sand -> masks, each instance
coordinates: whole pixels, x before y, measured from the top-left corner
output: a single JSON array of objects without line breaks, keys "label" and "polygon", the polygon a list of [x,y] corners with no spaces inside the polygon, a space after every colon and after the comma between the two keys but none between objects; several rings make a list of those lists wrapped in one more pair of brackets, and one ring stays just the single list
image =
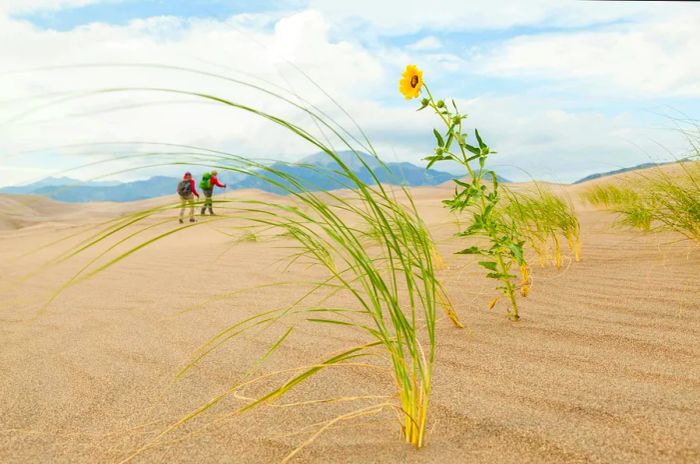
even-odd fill
[{"label": "sand", "polygon": [[[96,253],[80,256],[40,274],[29,273],[74,246],[102,221],[164,200],[135,204],[67,205],[34,198],[32,208],[17,208],[18,196],[0,198],[0,273],[0,461],[4,463],[50,462],[55,463],[133,462],[206,463],[277,463],[314,432],[305,427],[384,400],[372,398],[285,408],[286,403],[328,398],[392,395],[392,386],[385,370],[356,367],[331,368],[274,405],[236,416],[231,412],[264,390],[265,385],[241,390],[238,397],[229,397],[191,421],[162,435],[170,426],[237,382],[287,325],[274,325],[268,335],[252,332],[221,347],[176,381],[175,376],[197,348],[219,331],[259,311],[287,304],[305,290],[300,284],[255,288],[267,283],[308,280],[324,274],[300,265],[285,270],[288,240],[259,236],[257,241],[238,240],[245,234],[225,222],[208,222],[167,237],[58,295],[47,308],[41,305]],[[529,463],[700,462],[700,247],[671,234],[643,234],[613,227],[613,215],[578,204],[582,224],[583,260],[575,264],[566,256],[562,270],[534,266],[532,295],[521,303],[522,321],[513,324],[504,317],[504,306],[486,309],[494,291],[479,269],[462,256],[451,254],[465,245],[453,236],[456,227],[438,201],[449,195],[449,187],[413,189],[448,267],[439,272],[467,329],[457,330],[443,316],[438,323],[439,342],[426,447],[417,451],[402,443],[395,414],[390,410],[337,423],[291,462]],[[323,356],[367,339],[336,326],[321,327],[299,324],[282,348],[256,372],[263,373],[318,362]],[[166,231],[178,226],[174,220],[153,230]],[[254,197],[260,193],[245,192],[234,195]]]}]

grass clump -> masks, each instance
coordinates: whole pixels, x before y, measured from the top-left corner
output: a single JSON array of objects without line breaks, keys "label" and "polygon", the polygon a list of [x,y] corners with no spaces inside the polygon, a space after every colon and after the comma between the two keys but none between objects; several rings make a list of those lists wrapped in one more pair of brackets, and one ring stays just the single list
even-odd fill
[{"label": "grass clump", "polygon": [[626,187],[621,187],[611,184],[606,184],[593,186],[582,193],[582,198],[594,206],[606,207],[605,208],[636,202],[638,198],[637,192],[630,188]]},{"label": "grass clump", "polygon": [[[406,442],[418,449],[425,444],[436,346],[437,309],[441,306],[456,325],[461,325],[436,277],[436,247],[407,190],[402,188],[399,198],[393,190],[384,187],[359,153],[360,148],[375,154],[368,140],[359,142],[322,113],[245,82],[221,77],[230,82],[260,90],[300,109],[328,134],[332,134],[343,146],[351,150],[372,175],[373,186],[360,179],[331,146],[299,125],[262,110],[221,97],[203,93],[161,88],[105,89],[101,93],[144,91],[172,93],[212,102],[262,118],[289,131],[323,152],[335,162],[334,175],[342,178],[348,190],[341,194],[332,192],[316,193],[293,175],[272,166],[219,150],[162,143],[160,150],[177,148],[177,154],[157,165],[204,166],[254,177],[285,192],[290,201],[224,199],[216,202],[221,214],[214,218],[160,232],[170,219],[153,220],[175,209],[171,205],[138,212],[108,224],[62,259],[69,259],[98,246],[106,247],[61,289],[82,281],[168,236],[203,224],[235,218],[277,233],[296,242],[289,265],[303,259],[324,271],[325,279],[314,283],[306,295],[286,307],[263,312],[224,328],[204,344],[182,370],[181,376],[222,344],[246,332],[287,324],[282,336],[270,340],[269,351],[255,363],[259,366],[290,337],[298,323],[333,325],[363,334],[364,342],[337,353],[331,353],[307,366],[254,378],[245,378],[172,426],[177,426],[197,416],[245,386],[286,375],[278,385],[239,409],[241,413],[275,401],[303,382],[332,366],[369,365],[371,359],[384,359],[391,374],[396,398],[362,410],[352,417],[388,408],[397,411],[402,433]],[[328,305],[304,306],[310,297],[321,294],[321,302],[341,293],[351,296],[356,305],[339,308]],[[158,144],[150,144],[148,156],[159,153]],[[335,422],[320,425],[317,434]]]},{"label": "grass clump", "polygon": [[504,199],[499,205],[497,213],[502,216],[502,220],[513,223],[513,227],[517,229],[526,240],[527,244],[535,251],[542,265],[553,256],[554,265],[558,268],[562,266],[562,242],[565,241],[576,262],[580,261],[581,249],[580,225],[574,206],[570,201],[566,201],[541,184],[532,189],[523,191],[504,188]]},{"label": "grass clump", "polygon": [[653,216],[653,212],[650,205],[638,198],[633,201],[630,201],[619,204],[614,208],[620,215],[618,219],[618,224],[645,231],[650,231],[652,226]]},{"label": "grass clump", "polygon": [[[676,232],[690,239],[700,243],[700,166],[696,163],[691,166],[685,166],[680,176],[661,175],[651,180],[646,193],[638,203],[639,207],[644,209],[644,213],[648,216],[649,225],[647,229],[653,227]],[[623,211],[624,216],[630,217],[630,213]]]},{"label": "grass clump", "polygon": [[660,168],[640,173],[633,179],[628,179],[622,187],[610,184],[598,185],[583,192],[582,197],[594,205],[606,208],[618,214],[618,224],[646,231],[668,231],[680,234],[688,239],[700,242],[700,162],[683,162],[672,167],[678,172],[668,172]]}]

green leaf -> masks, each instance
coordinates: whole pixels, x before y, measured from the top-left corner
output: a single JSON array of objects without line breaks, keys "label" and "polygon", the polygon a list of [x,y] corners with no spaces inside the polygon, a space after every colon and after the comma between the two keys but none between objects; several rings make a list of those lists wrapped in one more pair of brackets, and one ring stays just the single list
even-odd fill
[{"label": "green leaf", "polygon": [[462,181],[458,179],[453,179],[453,183],[454,182],[459,185],[466,188],[470,188],[472,185],[469,183]]},{"label": "green leaf", "polygon": [[498,187],[498,183],[497,176],[495,172],[495,171],[492,170],[487,172],[490,174],[493,184],[494,193],[496,191]]},{"label": "green leaf", "polygon": [[486,144],[484,143],[479,134],[477,129],[475,129],[475,135],[476,137],[480,148],[483,149],[487,148]]},{"label": "green leaf", "polygon": [[496,262],[488,261],[482,261],[478,262],[478,264],[483,267],[489,270],[493,271],[497,271],[497,264]]},{"label": "green leaf", "polygon": [[476,222],[463,231],[458,233],[457,235],[460,236],[467,236],[472,235],[483,229],[483,223],[479,222]]},{"label": "green leaf", "polygon": [[319,323],[335,324],[339,325],[350,326],[357,326],[357,324],[351,322],[335,320],[330,319],[312,318],[307,318],[306,320],[310,322]]},{"label": "green leaf", "polygon": [[476,246],[472,246],[470,247],[455,253],[456,254],[481,254],[481,252],[482,252],[480,248]]},{"label": "green leaf", "polygon": [[502,280],[513,279],[517,277],[514,275],[495,272],[490,272],[492,273],[488,273],[486,277],[496,279]]},{"label": "green leaf", "polygon": [[451,129],[449,132],[449,135],[445,144],[445,149],[448,150],[449,150],[450,147],[454,138],[454,133]]},{"label": "green leaf", "polygon": [[465,144],[465,146],[469,151],[478,156],[481,156],[481,151],[477,148],[468,144]]},{"label": "green leaf", "polygon": [[437,141],[438,146],[440,147],[444,147],[445,145],[444,140],[440,133],[436,130],[438,129],[433,129],[433,132]]},{"label": "green leaf", "polygon": [[431,156],[429,157],[423,158],[424,160],[429,161],[426,167],[426,169],[428,169],[434,164],[443,158],[436,156]]},{"label": "green leaf", "polygon": [[516,244],[510,243],[509,242],[508,247],[512,252],[516,259],[519,265],[522,265],[524,262],[523,252],[523,248],[522,244]]}]

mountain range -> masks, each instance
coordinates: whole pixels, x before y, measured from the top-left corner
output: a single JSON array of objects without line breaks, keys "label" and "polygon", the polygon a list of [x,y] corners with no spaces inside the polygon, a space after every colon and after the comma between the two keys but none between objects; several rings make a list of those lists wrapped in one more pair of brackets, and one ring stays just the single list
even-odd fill
[{"label": "mountain range", "polygon": [[[175,194],[175,187],[181,178],[166,176],[156,176],[148,179],[128,182],[108,181],[83,181],[67,177],[49,177],[31,184],[0,188],[0,193],[42,195],[59,201],[70,202],[91,202],[102,201],[125,202]],[[414,186],[424,186],[437,185],[453,179],[456,175],[432,169],[428,170],[407,162],[387,162],[383,168],[375,157],[364,153],[359,154],[360,158],[351,151],[337,153],[341,160],[364,182],[370,185],[374,183],[374,179],[364,163],[369,167],[380,182],[397,185]],[[271,167],[285,174],[294,176],[305,189],[313,191],[326,191],[345,188],[347,180],[337,172],[339,165],[325,153],[318,153],[306,157],[297,163],[274,162]],[[252,188],[279,194],[288,193],[285,189],[270,184],[257,177],[221,170],[220,178],[232,190]],[[574,182],[576,184],[611,175],[668,164],[651,162],[629,167],[589,175]],[[290,186],[284,178],[270,176],[285,186]],[[509,180],[498,177],[499,182],[509,182]],[[199,178],[202,173],[195,173],[195,177]]]},{"label": "mountain range", "polygon": [[[64,177],[50,177],[28,185],[8,187],[0,189],[1,193],[42,195],[59,201],[70,202],[87,202],[104,201],[125,202],[175,194],[175,190],[180,177],[156,176],[149,179],[129,182],[101,181],[85,181]],[[441,184],[455,177],[455,175],[433,169],[429,170],[406,162],[387,162],[383,168],[377,159],[367,154],[360,154],[361,160],[351,151],[337,153],[341,160],[364,182],[370,185],[374,183],[372,175],[362,161],[370,168],[380,182],[408,186],[425,186]],[[315,191],[327,191],[346,187],[347,180],[338,173],[339,165],[325,153],[320,153],[303,158],[299,163],[273,163],[271,167],[285,174],[294,176],[305,189]],[[270,184],[257,177],[228,171],[220,170],[221,181],[227,184],[228,188],[233,190],[251,188],[279,194],[286,193],[284,189]],[[283,185],[289,185],[285,179],[271,176]]]},{"label": "mountain range", "polygon": [[637,170],[645,169],[660,166],[677,163],[682,163],[691,161],[691,159],[682,159],[677,161],[661,162],[649,162],[630,167],[618,169],[606,172],[591,174],[572,183],[577,184],[600,178]]}]

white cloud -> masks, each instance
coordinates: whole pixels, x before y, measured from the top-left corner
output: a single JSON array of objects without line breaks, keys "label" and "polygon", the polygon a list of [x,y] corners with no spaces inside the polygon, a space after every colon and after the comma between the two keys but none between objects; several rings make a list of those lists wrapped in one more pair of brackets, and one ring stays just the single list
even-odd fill
[{"label": "white cloud", "polygon": [[[473,142],[473,128],[477,128],[486,142],[498,153],[492,157],[493,163],[506,178],[517,180],[540,179],[558,182],[572,182],[594,172],[602,172],[651,161],[669,160],[669,152],[679,156],[687,147],[686,141],[673,130],[654,130],[638,125],[632,112],[608,115],[600,111],[567,111],[560,109],[560,101],[524,96],[486,96],[467,100],[456,100],[460,110],[470,116],[465,123]],[[441,128],[439,120],[427,111],[415,112],[397,108],[393,110],[370,105],[361,108],[362,114],[369,115],[362,120],[381,141],[377,146],[387,160],[406,160],[422,166],[423,158],[432,152],[434,145],[433,135],[425,128],[435,127]]]},{"label": "white cloud", "polygon": [[[248,26],[259,24],[265,18],[234,17],[226,21],[204,20],[186,20],[170,17],[160,17],[133,21],[124,27],[95,23],[64,32],[39,30],[24,22],[4,19],[6,27],[0,27],[0,55],[6,58],[0,64],[0,100],[13,101],[0,114],[0,123],[12,115],[21,114],[38,103],[32,96],[118,87],[152,87],[180,89],[211,94],[240,102],[295,121],[310,131],[320,133],[311,119],[295,108],[263,93],[229,82],[171,70],[129,67],[72,68],[24,73],[10,73],[16,70],[84,63],[161,63],[208,70],[246,80],[291,90],[325,106],[330,115],[342,118],[321,92],[288,63],[293,62],[311,76],[332,95],[352,97],[339,99],[347,104],[363,96],[384,79],[384,68],[375,56],[349,42],[329,40],[326,20],[316,11],[305,11],[278,21],[272,33]],[[43,108],[11,124],[0,127],[0,153],[15,152],[39,146],[111,140],[156,140],[228,149],[236,153],[294,159],[318,149],[267,121],[238,110],[180,95],[151,92],[138,92],[101,95],[69,101]],[[73,165],[80,160],[64,160],[62,166]],[[124,108],[118,111],[104,112],[110,108]],[[123,109],[135,105],[140,108],[131,110]]]},{"label": "white cloud", "polygon": [[575,79],[586,93],[617,95],[624,94],[635,97],[682,96],[700,96],[700,49],[697,44],[700,33],[700,11],[696,10],[684,14],[666,15],[648,21],[611,27],[596,31],[558,33],[516,37],[477,58],[482,65],[479,70],[488,74],[500,76],[540,78],[544,81]]},{"label": "white cloud", "polygon": [[[631,19],[657,12],[658,8],[653,5],[644,5],[637,2],[627,4],[615,2],[564,2],[560,0],[531,0],[527,1],[499,0],[492,0],[487,3],[475,1],[453,0],[438,0],[427,3],[422,0],[396,0],[386,1],[366,0],[342,1],[310,0],[310,7],[319,10],[334,19],[334,24],[355,26],[357,22],[366,22],[372,24],[379,34],[404,34],[427,29],[475,30],[508,28],[518,26],[546,25],[548,27],[575,27],[623,19]],[[679,8],[672,5],[663,7],[668,9]]]},{"label": "white cloud", "polygon": [[43,10],[57,10],[70,7],[80,7],[98,3],[103,3],[106,1],[114,2],[119,0],[0,0],[0,12],[4,12],[14,14],[28,13]]},{"label": "white cloud", "polygon": [[[293,160],[318,149],[265,120],[231,108],[180,95],[149,92],[107,94],[66,101],[43,108],[7,125],[2,122],[42,102],[31,97],[112,87],[161,87],[198,91],[238,101],[294,121],[317,135],[321,132],[307,115],[277,99],[230,82],[173,70],[121,66],[59,69],[19,73],[11,71],[79,63],[158,63],[191,67],[256,82],[295,98],[294,93],[303,96],[351,129],[352,125],[316,86],[301,75],[291,62],[310,75],[357,119],[386,160],[407,160],[417,163],[433,149],[430,128],[437,123],[427,112],[415,113],[413,104],[406,104],[396,91],[398,75],[405,64],[418,56],[427,71],[466,88],[477,69],[500,76],[552,77],[556,86],[571,86],[560,100],[537,98],[525,91],[514,96],[488,94],[462,103],[498,153],[496,161],[551,179],[571,180],[593,171],[646,161],[646,156],[632,141],[658,154],[651,140],[658,140],[674,151],[677,140],[659,133],[649,136],[630,113],[570,110],[571,103],[585,101],[592,91],[615,93],[635,91],[693,95],[697,62],[690,63],[692,17],[674,18],[670,14],[642,23],[644,28],[635,35],[633,26],[610,26],[595,32],[574,32],[521,37],[482,51],[478,63],[460,50],[435,49],[443,36],[428,36],[415,42],[414,50],[383,45],[362,45],[337,29],[338,22],[359,11],[379,29],[422,27],[421,18],[408,1],[404,17],[378,1],[376,9],[356,10],[340,2],[330,2],[320,10],[305,10],[284,18],[275,13],[238,15],[224,20],[160,17],[140,19],[122,26],[93,23],[67,31],[44,30],[0,14],[0,158],[0,169],[13,169],[13,176],[38,175],[36,158],[11,156],[26,149],[72,143],[123,140],[155,140],[225,149],[235,153]],[[546,13],[542,2],[526,8],[518,3],[503,7],[505,19],[494,19],[468,2],[463,9],[451,8],[484,27],[543,21],[554,15],[560,23],[586,21],[574,17],[579,5],[566,15],[559,6]],[[436,15],[426,15],[425,24],[465,27],[438,7]],[[41,159],[41,168],[64,168],[85,163],[85,158]],[[84,178],[108,169],[104,166],[84,171]],[[510,177],[524,178],[523,171],[508,167]],[[650,64],[629,57],[648,53]],[[349,10],[330,20],[333,8]],[[662,67],[654,76],[651,68]],[[619,43],[605,44],[614,37]]]},{"label": "white cloud", "polygon": [[434,50],[439,49],[444,46],[441,41],[437,37],[433,36],[428,36],[421,39],[408,46],[409,49],[416,50]]},{"label": "white cloud", "polygon": [[531,177],[561,182],[575,181],[593,172],[602,172],[651,161],[668,160],[668,154],[658,148],[660,144],[675,154],[682,153],[687,144],[672,131],[652,130],[638,127],[633,114],[626,112],[614,115],[607,115],[600,111],[566,111],[559,109],[559,101],[523,96],[505,97],[486,97],[460,102],[461,109],[470,115],[467,121],[470,126],[478,128],[481,135],[498,154],[493,157],[494,162],[503,167],[506,177],[523,180]]}]

